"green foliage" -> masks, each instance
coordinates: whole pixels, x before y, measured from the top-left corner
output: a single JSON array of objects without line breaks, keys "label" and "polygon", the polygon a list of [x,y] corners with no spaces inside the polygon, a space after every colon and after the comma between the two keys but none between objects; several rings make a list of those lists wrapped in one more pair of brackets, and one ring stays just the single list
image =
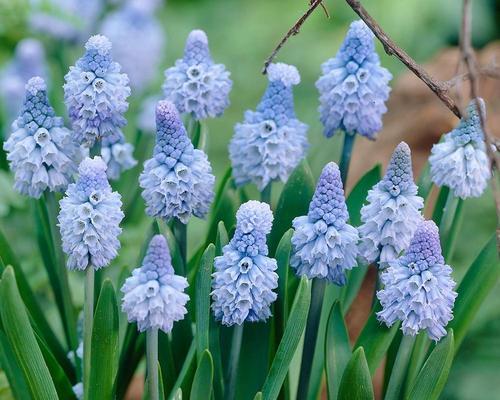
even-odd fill
[{"label": "green foliage", "polygon": [[374,395],[373,388],[369,371],[363,348],[361,347],[355,350],[345,369],[340,385],[338,399],[341,400],[374,400]]},{"label": "green foliage", "polygon": [[206,348],[201,355],[199,363],[193,379],[193,382],[191,390],[190,399],[195,400],[199,399],[206,398],[208,394],[212,392],[213,372],[213,361],[210,353]]}]

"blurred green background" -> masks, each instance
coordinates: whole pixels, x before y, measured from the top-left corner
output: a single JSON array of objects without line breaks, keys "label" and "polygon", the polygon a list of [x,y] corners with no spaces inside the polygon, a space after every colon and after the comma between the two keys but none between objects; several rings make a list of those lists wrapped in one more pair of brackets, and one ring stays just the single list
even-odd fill
[{"label": "blurred green background", "polygon": [[[185,38],[192,29],[199,28],[207,32],[214,61],[226,64],[234,83],[229,107],[223,117],[209,121],[208,152],[218,183],[229,164],[227,148],[235,123],[241,120],[244,110],[255,107],[268,81],[260,72],[264,61],[281,37],[307,7],[307,0],[171,0],[160,6],[156,16],[164,27],[167,39],[161,67],[146,93],[132,93],[126,133],[131,141],[135,134],[135,118],[144,95],[160,93],[164,70],[182,55]],[[299,35],[292,38],[278,56],[276,60],[296,65],[303,80],[295,89],[297,116],[310,126],[309,135],[310,147],[308,159],[316,177],[326,161],[337,160],[340,143],[339,138],[327,140],[323,136],[317,113],[318,101],[314,83],[319,76],[320,64],[336,53],[349,24],[356,16],[342,0],[324,0],[332,16],[329,20],[319,8],[304,25]],[[363,4],[393,39],[419,62],[425,62],[440,50],[458,44],[461,2],[457,0],[364,0]],[[478,316],[474,327],[456,360],[443,399],[500,399],[500,301],[497,295],[492,294]],[[3,172],[0,176],[0,228],[5,231],[31,277],[31,281],[50,313],[55,312],[45,273],[38,253],[34,248],[35,232],[30,201],[19,197],[12,192],[8,175]],[[489,191],[480,199],[467,201],[463,227],[452,264],[455,268],[455,276],[458,280],[494,231],[495,221],[493,202]],[[32,6],[28,0],[0,0],[0,67],[9,61],[16,43],[21,39],[32,36],[28,22]],[[63,50],[63,68],[67,69],[82,53],[82,42],[65,43],[43,35],[37,35],[44,43],[50,65],[51,96],[54,106],[60,115],[65,113],[62,97],[63,72],[60,64],[52,56],[54,49]],[[116,279],[124,271],[135,267],[140,246],[150,221],[142,215],[136,223],[124,226],[121,254],[105,272]],[[475,46],[480,47],[500,37],[500,2],[493,0],[474,1],[473,36]],[[207,225],[202,221],[194,221],[189,225],[190,251],[195,249],[202,239]],[[397,60],[386,55],[377,44],[384,65],[397,77],[405,69]],[[71,281],[74,297],[77,303],[83,298],[80,276],[72,272]],[[123,188],[135,185],[136,170],[125,173],[118,187]],[[10,122],[4,113],[0,127],[7,131]],[[121,6],[115,3],[104,5],[109,10]],[[279,194],[280,185],[275,185],[274,198]],[[255,188],[250,188],[249,194],[256,195]],[[0,387],[6,383],[2,376]]]}]

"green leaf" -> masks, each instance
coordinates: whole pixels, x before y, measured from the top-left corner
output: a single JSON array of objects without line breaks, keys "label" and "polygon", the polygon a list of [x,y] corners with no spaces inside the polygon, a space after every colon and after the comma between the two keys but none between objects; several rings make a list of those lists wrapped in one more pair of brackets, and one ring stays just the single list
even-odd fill
[{"label": "green leaf", "polygon": [[113,398],[113,385],[117,369],[118,353],[118,308],[114,289],[110,280],[106,279],[103,284],[95,312],[92,334],[91,351],[91,363],[92,367],[90,372],[89,395],[89,400],[108,399]]},{"label": "green leaf", "polygon": [[222,250],[225,245],[229,242],[228,234],[225,226],[223,221],[219,221],[217,229],[216,244],[215,251],[215,255],[218,256],[222,255]]},{"label": "green leaf", "polygon": [[9,385],[16,399],[29,399],[30,395],[29,390],[24,378],[23,373],[16,360],[15,354],[14,353],[3,330],[0,330],[0,364],[8,379]]},{"label": "green leaf", "polygon": [[2,280],[0,284],[0,313],[5,333],[20,367],[23,372],[25,380],[31,393],[31,398],[36,400],[40,399],[47,400],[57,399],[57,392],[30,324],[28,316],[17,287],[13,270],[11,267],[7,267],[2,276]]},{"label": "green leaf", "polygon": [[340,385],[338,400],[370,400],[374,399],[374,393],[370,374],[364,352],[363,347],[359,347],[354,352],[345,369]]},{"label": "green leaf", "polygon": [[278,266],[277,271],[278,277],[278,295],[274,306],[275,310],[274,315],[274,321],[276,325],[276,337],[279,341],[286,326],[288,315],[288,281],[289,263],[291,251],[291,240],[293,233],[293,229],[289,229],[282,237],[278,245],[275,256]]},{"label": "green leaf", "polygon": [[172,398],[172,400],[182,400],[183,396],[182,395],[182,390],[180,387],[174,394]]},{"label": "green leaf", "polygon": [[355,226],[359,226],[361,222],[360,210],[365,202],[369,190],[381,180],[381,166],[377,165],[363,175],[361,178],[353,188],[347,197],[346,204],[347,204],[351,225]]},{"label": "green leaf", "polygon": [[195,361],[196,349],[196,342],[192,340],[192,342],[179,374],[177,378],[173,388],[170,394],[169,399],[173,399],[177,394],[179,389],[182,389],[182,392],[190,392],[189,388],[191,387],[192,379],[194,375],[196,367]]},{"label": "green leaf", "polygon": [[438,343],[423,366],[413,384],[413,386],[407,399],[410,400],[437,400],[439,397],[446,383],[453,359],[454,351],[454,339],[453,330],[450,329],[447,336]]},{"label": "green leaf", "polygon": [[145,353],[145,334],[141,334],[137,329],[137,326],[134,322],[126,325],[127,326],[119,358],[118,371],[116,375],[114,392],[118,400],[121,400],[125,395],[127,389],[140,361]]},{"label": "green leaf", "polygon": [[439,190],[439,194],[434,206],[432,217],[432,220],[437,224],[435,225],[440,226],[441,222],[444,212],[444,208],[448,198],[449,192],[449,188],[445,186],[444,186]]},{"label": "green leaf", "polygon": [[363,347],[370,372],[373,375],[378,367],[388,349],[396,334],[399,327],[399,323],[394,324],[392,327],[388,328],[386,325],[379,322],[376,317],[376,312],[381,309],[379,301],[377,301],[375,306],[357,340],[353,348]]},{"label": "green leaf", "polygon": [[303,160],[295,169],[290,176],[281,193],[277,206],[273,226],[269,238],[269,253],[273,255],[281,238],[288,229],[292,227],[292,222],[295,217],[307,214],[309,205],[315,190],[315,182],[309,166],[306,160]]},{"label": "green leaf", "polygon": [[254,398],[254,400],[261,400],[263,399],[262,394],[262,392],[258,392],[258,394],[257,392]]},{"label": "green leaf", "polygon": [[402,398],[402,391],[406,375],[408,370],[408,366],[415,341],[415,336],[407,335],[403,335],[392,367],[390,376],[386,390],[384,400],[398,400]]},{"label": "green leaf", "polygon": [[305,328],[311,297],[311,286],[307,278],[303,277],[299,285],[283,337],[280,343],[268,374],[262,389],[262,397],[266,400],[272,400],[277,399],[286,376],[291,362]]},{"label": "green leaf", "polygon": [[454,330],[455,338],[455,348],[458,350],[474,317],[486,297],[495,286],[500,276],[500,265],[497,250],[497,245],[495,233],[469,268],[457,289],[458,295],[455,301],[454,310],[454,317],[448,326]]},{"label": "green leaf", "polygon": [[210,353],[206,348],[201,355],[196,372],[194,377],[190,395],[190,400],[196,400],[206,398],[208,398],[210,393],[212,392],[213,372],[213,363],[212,358]]},{"label": "green leaf", "polygon": [[210,302],[211,280],[212,269],[214,261],[215,251],[215,246],[211,243],[205,251],[201,260],[201,264],[196,277],[196,293],[195,297],[196,305],[196,332],[197,352],[198,360],[200,360],[206,349],[209,349],[209,335],[210,313]]},{"label": "green leaf", "polygon": [[347,365],[352,355],[347,328],[344,320],[340,304],[337,300],[332,308],[328,319],[325,346],[325,357],[326,379],[328,391],[328,399],[333,400],[337,399],[338,392],[342,376]]},{"label": "green leaf", "polygon": [[431,178],[430,169],[430,165],[427,161],[421,171],[420,176],[420,178],[419,176],[417,187],[418,185],[418,196],[422,197],[422,198],[426,199],[430,192],[432,188],[433,183]]}]

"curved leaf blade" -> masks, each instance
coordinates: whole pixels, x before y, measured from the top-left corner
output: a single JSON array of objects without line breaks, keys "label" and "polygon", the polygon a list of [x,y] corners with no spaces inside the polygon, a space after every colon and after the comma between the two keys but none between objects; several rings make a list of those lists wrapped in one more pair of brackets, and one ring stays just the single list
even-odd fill
[{"label": "curved leaf blade", "polygon": [[190,397],[191,400],[195,400],[204,398],[208,398],[212,392],[213,372],[213,361],[209,350],[204,350],[202,354],[196,371],[194,377],[191,390]]},{"label": "curved leaf blade", "polygon": [[374,400],[374,393],[370,374],[367,362],[363,348],[359,347],[354,352],[350,360],[345,369],[340,385],[338,400]]}]

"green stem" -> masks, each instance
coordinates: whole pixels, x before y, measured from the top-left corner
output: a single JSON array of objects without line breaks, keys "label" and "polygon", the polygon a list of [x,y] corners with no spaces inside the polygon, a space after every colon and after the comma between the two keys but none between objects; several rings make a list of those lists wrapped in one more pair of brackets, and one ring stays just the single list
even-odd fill
[{"label": "green stem", "polygon": [[456,242],[457,237],[461,227],[463,220],[463,207],[464,203],[463,199],[458,198],[455,203],[457,203],[455,208],[453,217],[449,229],[445,230],[443,238],[443,254],[445,259],[448,263],[451,261],[451,257],[453,253]]},{"label": "green stem", "polygon": [[227,388],[225,391],[225,400],[235,400],[239,360],[243,335],[243,329],[244,325],[242,324],[240,325],[235,325],[233,331],[231,344],[231,348],[229,356],[229,363],[227,381]]},{"label": "green stem", "polygon": [[347,179],[350,161],[352,153],[354,143],[355,139],[355,134],[345,132],[344,136],[344,140],[343,147],[339,164],[340,174],[341,172],[341,177],[344,187],[345,187]]},{"label": "green stem", "polygon": [[91,364],[91,344],[93,324],[94,298],[94,269],[92,265],[89,265],[86,270],[84,309],[84,336],[83,349],[84,353],[83,358],[84,369],[83,373],[84,399],[88,400],[89,390],[89,383]]},{"label": "green stem", "polygon": [[307,322],[305,334],[298,390],[297,395],[297,399],[308,399],[309,386],[310,382],[311,372],[318,334],[318,330],[320,321],[324,294],[326,286],[326,280],[322,279],[314,279],[312,285],[311,302]]},{"label": "green stem", "polygon": [[397,400],[401,398],[401,391],[406,375],[407,368],[410,358],[415,340],[415,336],[403,335],[396,357],[392,370],[386,393],[384,399],[387,400]]},{"label": "green stem", "polygon": [[262,190],[261,195],[261,201],[271,205],[272,186],[272,183],[270,183]]},{"label": "green stem", "polygon": [[182,270],[182,275],[185,275],[186,271],[187,249],[187,224],[182,223],[181,221],[175,218],[173,222],[172,228],[174,236],[179,247],[180,253],[182,259],[183,265],[181,266]]},{"label": "green stem", "polygon": [[420,369],[424,362],[430,343],[426,332],[421,332],[417,335],[409,363],[407,376],[405,386],[405,394],[404,398],[408,398],[410,388],[412,387],[412,384],[417,376]]},{"label": "green stem", "polygon": [[149,400],[159,400],[158,369],[158,328],[153,328],[148,330],[147,331],[146,335],[147,356],[146,354],[147,366],[147,376],[149,396]]}]

